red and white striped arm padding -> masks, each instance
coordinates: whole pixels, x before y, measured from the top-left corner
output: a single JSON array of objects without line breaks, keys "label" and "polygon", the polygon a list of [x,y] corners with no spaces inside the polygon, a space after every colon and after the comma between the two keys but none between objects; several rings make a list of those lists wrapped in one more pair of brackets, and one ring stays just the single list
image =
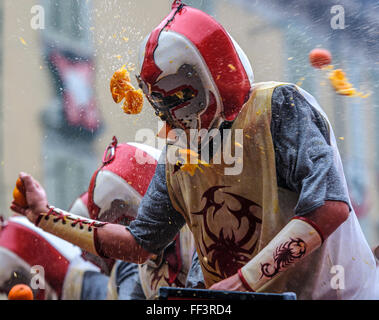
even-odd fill
[{"label": "red and white striped arm padding", "polygon": [[266,247],[261,250],[258,254],[243,267],[238,272],[241,281],[248,290],[253,291],[258,291],[261,287],[294,264],[305,258],[315,250],[320,247],[324,239],[322,234],[317,226],[310,220],[302,217],[298,218],[296,217],[291,220],[269,243]]},{"label": "red and white striped arm padding", "polygon": [[36,222],[36,226],[56,236],[82,248],[82,249],[99,256],[105,257],[102,253],[97,240],[97,229],[107,224],[107,222],[101,222],[81,217],[50,206],[50,210],[46,213],[41,213]]}]

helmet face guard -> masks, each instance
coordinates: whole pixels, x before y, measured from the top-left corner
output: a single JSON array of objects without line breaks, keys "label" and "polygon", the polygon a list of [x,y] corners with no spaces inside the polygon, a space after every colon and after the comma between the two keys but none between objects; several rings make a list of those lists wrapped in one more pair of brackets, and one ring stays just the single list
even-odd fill
[{"label": "helmet face guard", "polygon": [[154,86],[149,88],[146,84],[142,84],[142,89],[156,113],[163,121],[167,121],[173,128],[190,129],[195,129],[199,127],[199,121],[198,117],[206,108],[208,103],[205,89],[199,76],[194,68],[191,65],[185,64],[178,69],[177,73],[164,77],[155,83]]},{"label": "helmet face guard", "polygon": [[253,80],[252,70],[246,57],[238,45],[222,27],[210,16],[199,10],[179,4],[175,0],[172,11],[150,35],[143,49],[143,53],[141,57],[141,73],[137,78],[140,86],[158,116],[175,128],[186,129],[207,129],[218,128],[223,120],[233,121],[249,96]]}]

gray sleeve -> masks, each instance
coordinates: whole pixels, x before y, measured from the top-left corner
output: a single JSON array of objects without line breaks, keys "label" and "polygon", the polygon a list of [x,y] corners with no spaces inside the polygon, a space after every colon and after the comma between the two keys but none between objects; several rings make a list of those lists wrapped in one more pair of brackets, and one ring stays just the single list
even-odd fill
[{"label": "gray sleeve", "polygon": [[185,286],[186,288],[190,288],[205,289],[206,288],[204,279],[197,252],[195,251],[192,258],[192,262],[187,277]]},{"label": "gray sleeve", "polygon": [[295,215],[303,215],[323,205],[326,200],[341,201],[349,204],[348,196],[343,187],[343,183],[334,162],[333,150],[330,144],[330,138],[327,124],[323,118],[291,84],[277,87],[274,91],[272,99],[272,114],[271,129],[274,145],[278,185],[293,191],[299,194],[299,199],[295,211]]},{"label": "gray sleeve", "polygon": [[116,270],[116,282],[118,293],[118,300],[145,300],[146,298],[143,292],[140,281],[138,266],[137,264],[121,261],[117,261],[115,266]]},{"label": "gray sleeve", "polygon": [[[171,242],[180,230],[186,224],[184,217],[173,208],[168,192],[166,183],[165,162],[160,159],[157,166],[155,174],[151,182],[145,195],[141,201],[137,217],[127,228],[132,234],[139,245],[152,254],[160,254],[166,246]],[[165,152],[163,152],[161,157],[165,157]]]},{"label": "gray sleeve", "polygon": [[[137,264],[120,261],[116,261],[116,283],[118,294],[118,300],[145,300],[145,298],[140,283],[138,268]],[[99,272],[93,271],[86,271],[83,279],[81,295],[81,300],[107,300],[107,292],[109,277]]]},{"label": "gray sleeve", "polygon": [[109,277],[99,272],[93,271],[86,271],[83,278],[81,296],[81,300],[105,300],[107,296],[107,288]]},{"label": "gray sleeve", "polygon": [[128,279],[122,283],[121,283],[119,291],[119,300],[146,300],[145,294],[144,294],[141,282],[139,275],[135,276],[133,276],[133,279]]}]

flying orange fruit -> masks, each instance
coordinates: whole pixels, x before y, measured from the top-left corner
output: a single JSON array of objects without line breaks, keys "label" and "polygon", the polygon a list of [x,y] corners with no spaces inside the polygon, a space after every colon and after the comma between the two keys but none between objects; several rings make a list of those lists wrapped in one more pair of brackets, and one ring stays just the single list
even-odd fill
[{"label": "flying orange fruit", "polygon": [[27,208],[28,206],[26,198],[25,189],[24,185],[20,178],[18,178],[16,182],[16,186],[13,191],[13,196],[15,203],[24,208]]},{"label": "flying orange fruit", "polygon": [[321,48],[317,48],[312,50],[309,54],[309,60],[312,66],[319,69],[326,66],[330,64],[332,60],[332,56],[330,52],[330,51]]}]

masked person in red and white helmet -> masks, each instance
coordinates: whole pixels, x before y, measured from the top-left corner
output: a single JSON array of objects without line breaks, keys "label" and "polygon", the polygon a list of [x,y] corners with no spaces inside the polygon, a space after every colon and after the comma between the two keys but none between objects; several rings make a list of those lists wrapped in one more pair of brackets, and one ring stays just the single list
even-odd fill
[{"label": "masked person in red and white helmet", "polygon": [[[205,129],[201,137],[212,137],[209,164],[192,171],[185,170],[184,161],[172,162],[172,155],[180,154],[182,145],[168,143],[148,190],[140,204],[137,217],[126,229],[116,225],[89,221],[84,230],[71,230],[63,224],[66,214],[48,207],[40,187],[30,176],[20,174],[26,186],[28,204],[33,210],[14,209],[26,215],[40,227],[88,248],[97,254],[140,263],[163,250],[186,223],[193,233],[206,286],[212,289],[269,292],[294,291],[299,299],[377,299],[377,270],[374,257],[364,237],[350,202],[340,158],[333,131],[325,113],[311,95],[296,85],[277,82],[254,83],[252,69],[241,49],[219,23],[203,12],[175,1],[171,12],[150,35],[143,47],[141,71],[138,80],[146,96],[158,115],[176,130],[179,138],[193,130]],[[230,141],[239,137],[240,141],[230,148],[239,156],[240,170],[234,171],[229,160],[223,157]],[[202,154],[207,151],[197,139],[188,138],[192,152]]]},{"label": "masked person in red and white helmet", "polygon": [[25,217],[14,215],[6,220],[0,227],[0,292],[7,295],[13,286],[17,284],[25,284],[31,286],[35,300],[47,300],[64,299],[72,286],[73,278],[68,277],[72,269],[80,269],[81,272],[88,271],[100,272],[99,268],[85,261],[81,256],[81,249],[72,244],[38,228]]},{"label": "masked person in red and white helmet", "polygon": [[[194,251],[193,238],[188,228],[183,228],[175,238],[160,255],[148,260],[144,265],[139,266],[133,263],[119,261],[109,258],[102,258],[84,250],[81,255],[88,262],[81,264],[76,263],[69,266],[64,278],[65,284],[61,290],[59,297],[66,300],[100,300],[107,299],[137,300],[155,297],[160,286],[166,286],[185,287]],[[120,224],[127,226],[136,216],[139,203],[147,188],[154,174],[156,165],[160,155],[160,151],[146,145],[135,143],[119,144],[114,136],[112,143],[107,147],[102,164],[98,170],[93,174],[88,191],[76,199],[68,212],[85,221],[86,217],[102,221]],[[46,262],[44,256],[36,254],[39,243],[29,248],[36,260],[41,264]],[[55,237],[31,225],[42,233],[48,234],[51,239]],[[61,242],[69,243],[57,238]],[[92,269],[87,267],[93,265]]]},{"label": "masked person in red and white helmet", "polygon": [[77,198],[72,204],[69,210],[71,213],[85,217],[89,218],[90,217],[87,205],[88,205],[88,191],[86,191]]},{"label": "masked person in red and white helmet", "polygon": [[[156,296],[159,287],[166,286],[185,287],[194,251],[194,247],[192,235],[188,228],[183,228],[173,240],[160,255],[148,260],[145,264],[138,266],[136,264],[112,259],[104,259],[85,251],[84,257],[101,268],[102,273],[91,271],[85,273],[81,289],[76,298],[85,299],[101,299],[106,298],[111,299],[132,300],[149,299]],[[102,166],[93,174],[87,194],[89,217],[97,220],[120,224],[127,226],[136,217],[139,204],[148,187],[155,172],[156,165],[161,153],[156,149],[143,144],[135,143],[119,144],[114,136],[112,143],[107,147],[104,157]]]},{"label": "masked person in red and white helmet", "polygon": [[[96,274],[100,273],[100,268],[92,263],[83,259],[83,251],[78,247],[53,235],[38,228],[25,217],[17,215],[13,215],[0,226],[0,291],[7,295],[13,286],[20,283],[31,286],[35,300],[52,300],[59,299],[63,300],[76,298],[78,294],[82,289],[81,281],[85,274]],[[89,212],[87,208],[88,196],[88,191],[79,196],[75,201],[70,208],[69,212],[85,217],[89,217]],[[92,296],[99,295],[99,290],[92,290]]]}]

